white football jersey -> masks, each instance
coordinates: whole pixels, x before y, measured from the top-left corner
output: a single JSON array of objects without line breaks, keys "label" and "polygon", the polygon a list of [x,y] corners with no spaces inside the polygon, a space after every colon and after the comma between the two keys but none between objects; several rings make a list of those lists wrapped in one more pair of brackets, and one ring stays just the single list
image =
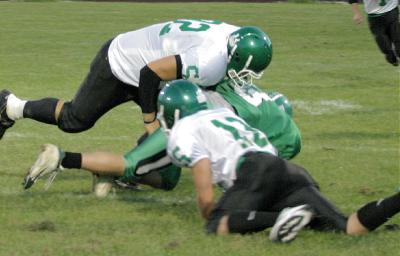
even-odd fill
[{"label": "white football jersey", "polygon": [[398,6],[398,0],[363,0],[366,13],[371,14],[382,14],[388,12],[392,10]]},{"label": "white football jersey", "polygon": [[117,78],[127,84],[138,86],[139,80],[139,75],[141,68],[153,61],[169,56],[180,55],[182,62],[182,74],[183,78],[191,81],[201,86],[207,86],[214,85],[220,81],[225,77],[228,58],[227,55],[227,46],[228,36],[233,32],[240,28],[238,27],[217,21],[203,20],[178,20],[157,24],[118,35],[112,42],[108,51],[108,56],[112,72]]},{"label": "white football jersey", "polygon": [[184,167],[191,167],[196,164],[199,160],[206,158],[210,160],[212,168],[213,183],[218,184],[226,189],[233,185],[233,182],[236,178],[236,170],[240,157],[249,151],[266,152],[277,156],[277,151],[269,142],[266,136],[260,131],[251,127],[242,119],[227,109],[223,108],[210,110],[204,110],[190,116],[188,116],[176,122],[171,131],[168,141],[167,151],[169,156],[176,165]]}]

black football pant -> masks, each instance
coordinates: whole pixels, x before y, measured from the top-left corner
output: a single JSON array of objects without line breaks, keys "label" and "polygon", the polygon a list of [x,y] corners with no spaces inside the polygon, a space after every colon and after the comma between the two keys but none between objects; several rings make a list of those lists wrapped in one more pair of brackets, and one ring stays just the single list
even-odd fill
[{"label": "black football pant", "polygon": [[138,97],[137,87],[125,84],[116,78],[112,73],[108,59],[108,49],[112,40],[108,40],[103,46],[97,54],[90,66],[90,70],[75,96],[71,101],[65,103],[61,111],[58,121],[58,125],[61,130],[72,133],[84,131],[92,127],[99,118],[111,109],[118,105],[131,100],[137,103]]},{"label": "black football pant", "polygon": [[[275,219],[270,222],[272,226],[280,211],[287,207],[292,207],[304,204],[310,205],[315,213],[314,217],[310,224],[311,229],[323,230],[346,231],[347,218],[330,202],[321,194],[316,183],[305,169],[292,163],[269,154],[263,153],[249,153],[244,156],[243,161],[237,172],[237,178],[232,186],[222,196],[211,213],[210,217],[205,227],[209,233],[215,233],[218,227],[220,219],[224,216],[240,212],[252,211],[277,214],[268,214]],[[254,232],[260,230],[255,226]]]},{"label": "black football pant", "polygon": [[[380,16],[374,17],[368,17],[369,27],[371,31],[375,38],[377,44],[380,50],[385,54],[387,61],[393,64],[397,61],[395,56],[400,57],[400,33],[399,14],[399,10],[397,6],[396,8]],[[394,51],[392,50],[394,46]]]}]

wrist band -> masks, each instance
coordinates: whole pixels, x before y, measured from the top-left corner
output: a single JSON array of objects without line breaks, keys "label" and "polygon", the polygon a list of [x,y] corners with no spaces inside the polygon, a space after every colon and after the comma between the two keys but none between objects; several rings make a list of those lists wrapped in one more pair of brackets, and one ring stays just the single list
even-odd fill
[{"label": "wrist band", "polygon": [[156,115],[152,121],[149,121],[143,120],[144,124],[149,124],[154,122],[154,120],[155,122],[157,118]]}]

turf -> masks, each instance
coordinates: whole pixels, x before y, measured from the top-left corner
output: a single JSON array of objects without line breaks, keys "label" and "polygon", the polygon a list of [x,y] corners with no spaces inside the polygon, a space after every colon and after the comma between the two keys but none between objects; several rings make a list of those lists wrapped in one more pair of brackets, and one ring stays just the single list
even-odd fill
[{"label": "turf", "polygon": [[[346,4],[257,4],[251,3],[153,4],[57,2],[43,3],[20,3],[0,2],[0,87],[7,88],[20,97],[32,99],[51,96],[67,100],[73,97],[88,69],[89,64],[102,43],[119,33],[139,28],[148,24],[184,17],[221,20],[240,25],[257,25],[267,31],[273,40],[274,54],[272,63],[259,83],[263,88],[282,92],[291,99],[294,105],[295,119],[302,131],[304,149],[294,161],[306,167],[319,182],[324,193],[346,213],[350,213],[366,202],[394,193],[400,184],[399,69],[387,64],[375,44],[365,22],[358,26],[352,23],[350,6]],[[125,104],[108,113],[89,131],[79,134],[65,134],[54,127],[29,120],[17,122],[0,143],[0,255],[308,255],[397,255],[400,249],[399,240],[400,232],[381,229],[362,237],[350,237],[340,234],[305,231],[290,245],[272,244],[267,238],[267,232],[249,236],[213,237],[203,233],[203,225],[196,208],[190,173],[186,170],[176,190],[169,192],[162,192],[146,188],[143,192],[116,192],[101,201],[90,193],[91,177],[88,173],[72,170],[61,173],[47,192],[43,190],[44,181],[40,181],[28,191],[23,191],[21,184],[25,172],[33,162],[41,144],[50,142],[72,151],[108,150],[123,153],[130,149],[143,131],[139,110],[132,104]],[[400,217],[396,216],[389,223],[400,224]]]}]

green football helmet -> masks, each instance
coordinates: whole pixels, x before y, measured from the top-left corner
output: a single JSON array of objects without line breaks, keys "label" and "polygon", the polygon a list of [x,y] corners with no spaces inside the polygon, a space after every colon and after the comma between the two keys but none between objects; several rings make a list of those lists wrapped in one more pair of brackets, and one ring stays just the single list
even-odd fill
[{"label": "green football helmet", "polygon": [[291,117],[293,117],[293,109],[292,104],[291,104],[286,96],[278,92],[267,92],[267,94],[276,104],[279,108],[285,112]]},{"label": "green football helmet", "polygon": [[175,122],[184,117],[195,113],[201,110],[204,110],[208,108],[208,105],[206,97],[202,91],[198,86],[191,82],[186,80],[177,80],[167,84],[160,92],[158,98],[158,112],[157,117],[159,120],[163,129],[167,131],[172,128]]},{"label": "green football helmet", "polygon": [[271,61],[272,57],[272,44],[270,39],[267,34],[257,27],[247,26],[237,30],[230,35],[228,39],[228,56],[227,75],[234,81],[235,85],[241,86],[244,82],[251,83],[252,78],[259,79],[262,75],[264,70],[267,68]]}]

